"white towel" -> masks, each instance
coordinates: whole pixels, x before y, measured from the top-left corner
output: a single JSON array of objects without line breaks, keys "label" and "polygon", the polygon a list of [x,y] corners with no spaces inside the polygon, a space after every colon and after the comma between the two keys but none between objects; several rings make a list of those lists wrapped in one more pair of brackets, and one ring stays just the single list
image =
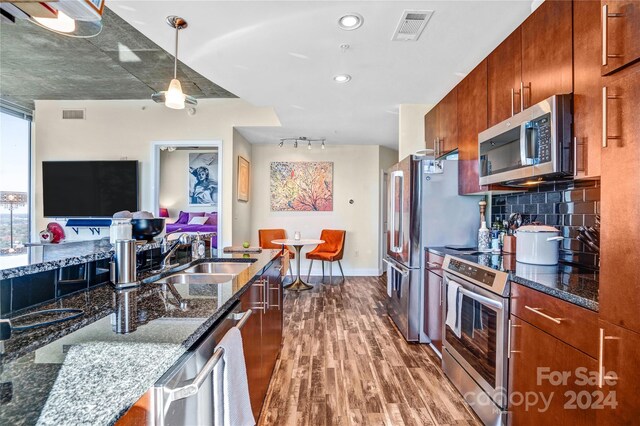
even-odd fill
[{"label": "white towel", "polygon": [[389,297],[392,297],[392,291],[393,293],[392,284],[392,278],[390,273],[388,273],[387,276],[387,292]]},{"label": "white towel", "polygon": [[215,426],[252,426],[256,424],[253,414],[250,400],[241,333],[237,327],[232,327],[225,335],[215,349],[222,347],[224,351],[221,367],[216,370],[217,377],[215,386],[217,391],[222,387],[222,397],[214,402],[218,404],[222,398],[222,417],[216,414]]},{"label": "white towel", "polygon": [[462,303],[462,295],[459,290],[461,286],[457,283],[453,281],[448,281],[447,290],[447,311],[445,324],[451,329],[459,339],[461,336],[461,331],[460,322]]}]

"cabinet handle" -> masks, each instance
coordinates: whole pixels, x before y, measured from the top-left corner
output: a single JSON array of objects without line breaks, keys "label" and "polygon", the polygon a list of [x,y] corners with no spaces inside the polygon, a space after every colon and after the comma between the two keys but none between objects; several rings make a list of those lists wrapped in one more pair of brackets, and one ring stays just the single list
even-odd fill
[{"label": "cabinet handle", "polygon": [[438,138],[434,139],[434,156],[437,157],[439,156],[438,151],[439,145]]},{"label": "cabinet handle", "polygon": [[542,308],[533,308],[529,306],[525,305],[525,309],[526,309],[539,315],[557,324],[561,324],[562,318],[555,318],[548,315],[542,312],[541,311]]},{"label": "cabinet handle", "polygon": [[622,138],[618,136],[608,136],[608,100],[613,99],[620,99],[620,96],[613,95],[609,95],[607,86],[603,86],[602,91],[602,148],[608,148],[608,139],[618,140]]},{"label": "cabinet handle", "polygon": [[608,63],[608,39],[607,41],[608,35],[608,5],[604,4],[602,7],[601,27],[602,29],[602,66],[606,66]]},{"label": "cabinet handle", "polygon": [[512,350],[512,329],[517,327],[521,327],[520,325],[512,324],[512,320],[510,318],[508,321],[508,330],[507,351],[507,357],[510,358],[512,353],[520,353],[520,351]]},{"label": "cabinet handle", "polygon": [[[578,177],[578,172],[586,172],[586,154],[585,152],[586,146],[584,143],[578,144],[578,137],[574,136],[574,177]],[[578,165],[578,148],[580,145],[582,148],[582,165],[580,168]]]},{"label": "cabinet handle", "polygon": [[574,144],[574,148],[573,146],[574,152],[573,158],[574,162],[574,177],[577,177],[578,173],[577,158],[577,138],[575,135],[573,139]]},{"label": "cabinet handle", "polygon": [[608,18],[620,18],[625,16],[621,13],[608,13],[608,5],[604,4],[602,7],[601,25],[602,31],[602,66],[608,65],[608,58],[620,58],[624,55],[616,54],[608,54]]},{"label": "cabinet handle", "polygon": [[524,84],[521,80],[520,85],[520,111],[521,113],[524,109]]},{"label": "cabinet handle", "polygon": [[441,269],[442,267],[442,265],[438,263],[432,262],[434,263],[430,262],[427,261],[427,266],[430,268],[437,269]]},{"label": "cabinet handle", "polygon": [[515,115],[514,114],[514,108],[515,94],[515,90],[512,86],[511,91],[511,116]]},{"label": "cabinet handle", "polygon": [[439,303],[441,307],[442,305],[442,293],[443,281],[444,280],[440,279],[439,290]]},{"label": "cabinet handle", "polygon": [[619,340],[619,337],[605,335],[605,330],[602,328],[600,328],[599,339],[599,345],[598,368],[598,375],[597,384],[599,388],[603,388],[605,380],[616,380],[619,378],[615,375],[606,375],[604,368],[604,346],[605,340]]}]

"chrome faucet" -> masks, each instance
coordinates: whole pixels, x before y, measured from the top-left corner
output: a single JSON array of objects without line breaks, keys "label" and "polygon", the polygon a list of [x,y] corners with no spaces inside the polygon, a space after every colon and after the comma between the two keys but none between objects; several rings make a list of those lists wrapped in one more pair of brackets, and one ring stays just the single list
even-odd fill
[{"label": "chrome faucet", "polygon": [[161,270],[167,269],[171,266],[170,261],[171,257],[177,249],[181,246],[187,245],[191,243],[191,237],[187,234],[183,232],[173,243],[169,244],[168,237],[169,234],[165,235],[161,246],[160,269]]}]

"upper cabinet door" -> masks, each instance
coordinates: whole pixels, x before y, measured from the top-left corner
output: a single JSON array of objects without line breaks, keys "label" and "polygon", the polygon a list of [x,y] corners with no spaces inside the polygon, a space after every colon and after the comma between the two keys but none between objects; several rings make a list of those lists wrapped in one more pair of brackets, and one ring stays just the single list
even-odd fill
[{"label": "upper cabinet door", "polygon": [[432,149],[436,150],[437,146],[438,130],[437,105],[425,114],[425,148]]},{"label": "upper cabinet door", "polygon": [[538,8],[522,25],[522,74],[524,107],[526,108],[556,94],[572,93],[573,88],[572,55],[572,2],[560,0],[546,0]]},{"label": "upper cabinet door", "polygon": [[457,113],[457,87],[449,92],[442,100],[438,106],[439,145],[439,155],[456,149],[458,146]]},{"label": "upper cabinet door", "polygon": [[640,222],[637,218],[640,213],[640,120],[640,64],[607,78],[602,90],[604,120],[602,158],[601,191],[601,259],[600,266],[599,311],[601,319],[640,333],[640,316],[638,312],[640,305],[640,278],[638,272],[640,261],[640,252],[638,248],[638,237],[640,233]]},{"label": "upper cabinet door", "polygon": [[604,49],[601,53],[602,75],[610,74],[624,66],[633,62],[640,58],[640,2],[637,0],[607,0],[601,2],[601,32],[602,30],[601,42]]},{"label": "upper cabinet door", "polygon": [[521,31],[520,26],[496,48],[487,58],[488,114],[488,128],[507,119],[516,113],[520,112],[521,59]]},{"label": "upper cabinet door", "polygon": [[599,177],[601,170],[600,162],[601,158],[602,125],[601,90],[602,85],[601,68],[600,1],[585,1],[574,1],[573,10],[574,42],[574,134],[576,169],[575,177],[579,179]]},{"label": "upper cabinet door", "polygon": [[478,155],[478,133],[486,129],[487,125],[487,61],[483,60],[459,85],[457,97],[458,101],[458,125],[459,175],[458,179],[459,191],[460,195],[476,193],[488,189],[479,185]]}]

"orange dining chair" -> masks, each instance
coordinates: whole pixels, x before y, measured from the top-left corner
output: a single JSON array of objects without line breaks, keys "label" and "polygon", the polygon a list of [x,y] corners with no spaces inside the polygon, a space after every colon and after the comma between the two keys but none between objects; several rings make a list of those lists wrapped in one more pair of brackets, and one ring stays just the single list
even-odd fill
[{"label": "orange dining chair", "polygon": [[320,260],[322,263],[322,277],[324,280],[324,263],[325,261],[329,262],[330,283],[332,283],[332,263],[337,261],[344,281],[344,273],[340,261],[343,257],[345,237],[346,231],[342,230],[335,230],[323,229],[321,233],[320,239],[325,241],[306,254],[306,258],[311,260],[307,280],[309,280],[310,274],[314,260]]},{"label": "orange dining chair", "polygon": [[[258,229],[259,237],[259,246],[264,249],[282,249],[284,255],[284,250],[287,250],[289,253],[289,258],[294,260],[295,256],[295,252],[288,247],[284,247],[280,245],[274,244],[270,241],[278,239],[286,239],[286,231],[283,229]],[[288,269],[292,280],[294,279],[292,273],[292,269],[290,266]]]}]

